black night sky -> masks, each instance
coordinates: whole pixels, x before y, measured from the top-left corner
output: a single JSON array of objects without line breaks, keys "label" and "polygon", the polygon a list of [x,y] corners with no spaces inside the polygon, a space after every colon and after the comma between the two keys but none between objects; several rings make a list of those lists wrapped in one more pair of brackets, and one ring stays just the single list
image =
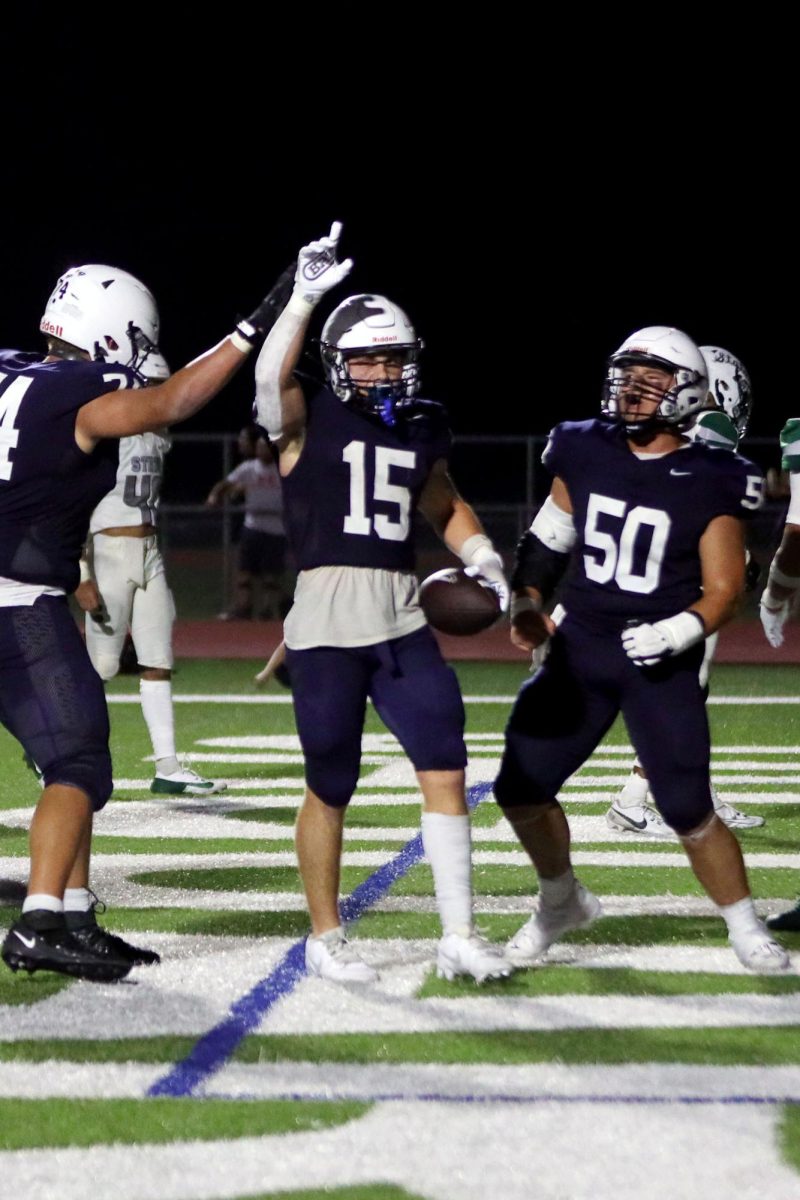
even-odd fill
[{"label": "black night sky", "polygon": [[[632,330],[651,323],[673,324],[739,354],[751,373],[756,398],[750,434],[774,438],[797,406],[791,371],[796,355],[792,310],[796,220],[790,164],[780,148],[784,105],[781,63],[773,57],[768,93],[736,86],[739,59],[751,31],[731,28],[713,50],[725,70],[709,70],[696,35],[689,53],[680,38],[634,70],[612,27],[570,29],[566,14],[534,28],[515,18],[464,17],[446,33],[431,34],[419,5],[383,11],[361,3],[297,11],[278,22],[274,9],[218,11],[205,18],[182,6],[159,14],[82,7],[79,18],[34,3],[22,14],[12,75],[5,74],[0,256],[2,344],[36,350],[40,311],[60,270],[82,261],[109,262],[130,270],[149,284],[160,304],[164,353],[175,368],[226,334],[238,314],[251,309],[300,245],[343,220],[342,252],[355,258],[355,269],[335,303],[350,291],[383,291],[406,307],[424,339],[423,392],[447,403],[455,433],[545,433],[556,421],[596,414],[606,357]],[[247,416],[253,387],[247,367],[237,381],[184,429],[235,430]]]}]

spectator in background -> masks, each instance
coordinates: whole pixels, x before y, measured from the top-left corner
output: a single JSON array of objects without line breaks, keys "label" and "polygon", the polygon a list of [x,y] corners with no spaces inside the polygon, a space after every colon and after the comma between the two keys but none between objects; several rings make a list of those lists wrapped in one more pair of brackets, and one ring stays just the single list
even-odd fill
[{"label": "spectator in background", "polygon": [[[244,497],[245,514],[239,542],[238,566],[235,579],[233,608],[219,615],[223,620],[250,619],[255,616],[282,618],[287,606],[283,578],[286,566],[286,540],[283,521],[280,477],[269,442],[262,433],[255,438],[255,456],[246,459],[213,486],[205,503],[213,508],[229,497]],[[247,441],[246,432],[243,428],[239,440],[240,451]],[[261,594],[259,608],[257,592],[260,586]]]}]

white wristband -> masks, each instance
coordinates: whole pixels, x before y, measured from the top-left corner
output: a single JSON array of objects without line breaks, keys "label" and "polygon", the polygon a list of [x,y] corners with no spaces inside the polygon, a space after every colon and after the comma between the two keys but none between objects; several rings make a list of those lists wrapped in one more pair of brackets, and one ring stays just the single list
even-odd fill
[{"label": "white wristband", "polygon": [[87,559],[81,558],[79,563],[80,573],[80,582],[83,583],[90,581],[92,577],[90,568]]},{"label": "white wristband", "polygon": [[493,544],[486,534],[478,533],[466,538],[458,552],[463,563],[467,566],[477,565],[490,554],[496,554]]},{"label": "white wristband", "polygon": [[289,311],[298,316],[305,317],[309,316],[318,302],[321,296],[313,297],[294,290],[285,308]]},{"label": "white wristband", "polygon": [[511,597],[510,608],[510,619],[513,621],[521,613],[527,611],[533,611],[539,614],[542,610],[542,604],[529,596],[519,596],[515,595]]},{"label": "white wristband", "polygon": [[680,653],[706,638],[705,624],[700,614],[692,610],[686,610],[666,619],[654,622],[653,628],[661,633],[669,645],[673,654]]},{"label": "white wristband", "polygon": [[770,584],[775,583],[787,589],[794,590],[800,588],[800,577],[790,576],[779,570],[773,563],[770,567],[768,581]]},{"label": "white wristband", "polygon": [[236,328],[230,335],[230,339],[235,348],[243,354],[249,354],[254,348],[253,343],[249,341]]}]

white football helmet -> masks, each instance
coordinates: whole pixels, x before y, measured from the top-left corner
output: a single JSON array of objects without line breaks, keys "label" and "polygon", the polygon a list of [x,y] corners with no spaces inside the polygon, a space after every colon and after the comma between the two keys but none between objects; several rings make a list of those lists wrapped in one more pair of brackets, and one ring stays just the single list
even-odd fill
[{"label": "white football helmet", "polygon": [[[681,426],[695,413],[706,405],[708,392],[708,380],[706,363],[698,347],[685,333],[673,327],[653,326],[636,331],[628,337],[609,359],[602,405],[603,415],[625,425],[627,432],[640,431],[658,425]],[[646,421],[626,421],[620,410],[620,397],[626,374],[626,368],[636,365],[649,365],[673,373],[673,383],[664,393],[652,391],[653,398],[660,398],[658,407]]]},{"label": "white football helmet", "polygon": [[[408,316],[400,307],[381,295],[359,294],[347,298],[330,314],[322,330],[320,345],[323,366],[331,389],[338,398],[347,403],[355,400],[372,411],[378,412],[389,425],[393,423],[392,413],[395,407],[416,396],[419,384],[418,357],[424,343],[417,336]],[[347,362],[349,357],[396,350],[404,351],[402,377],[396,382],[356,388],[348,373]]]},{"label": "white football helmet", "polygon": [[752,390],[749,376],[742,362],[728,351],[716,346],[706,345],[699,347],[706,363],[709,384],[708,389],[716,407],[724,411],[736,428],[740,437],[745,435],[752,408]]},{"label": "white football helmet", "polygon": [[41,332],[75,346],[89,354],[93,360],[111,363],[120,363],[139,371],[157,345],[159,334],[159,316],[154,297],[144,284],[126,271],[102,264],[90,264],[72,268],[60,277],[48,301],[39,326]]}]

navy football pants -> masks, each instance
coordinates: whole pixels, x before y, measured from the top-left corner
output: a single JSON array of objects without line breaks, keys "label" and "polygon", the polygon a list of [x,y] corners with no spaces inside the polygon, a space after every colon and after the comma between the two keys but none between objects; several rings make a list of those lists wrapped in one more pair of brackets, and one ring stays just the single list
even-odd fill
[{"label": "navy football pants", "polygon": [[367,698],[371,699],[384,724],[396,736],[417,771],[464,769],[467,759],[463,735],[465,715],[457,678],[443,659],[430,629],[425,627],[403,637],[363,647],[323,647],[287,651],[286,663],[291,679],[296,724],[306,763],[306,785],[329,806],[342,807],[349,802],[358,780]]},{"label": "navy football pants", "polygon": [[710,739],[703,692],[698,675],[703,655],[703,643],[650,668],[638,668],[624,652],[619,633],[596,634],[566,618],[553,638],[550,652],[541,669],[521,688],[507,724],[505,750],[495,788],[496,799],[503,808],[540,803],[555,798],[565,781],[585,763],[621,712],[658,807],[666,822],[681,834],[696,828],[713,809],[710,788]]},{"label": "navy football pants", "polygon": [[67,784],[87,792],[95,811],[103,807],[112,791],[108,712],[103,684],[93,667],[65,596],[41,596],[33,606],[0,607],[0,721],[15,736],[42,771],[45,784]]}]

